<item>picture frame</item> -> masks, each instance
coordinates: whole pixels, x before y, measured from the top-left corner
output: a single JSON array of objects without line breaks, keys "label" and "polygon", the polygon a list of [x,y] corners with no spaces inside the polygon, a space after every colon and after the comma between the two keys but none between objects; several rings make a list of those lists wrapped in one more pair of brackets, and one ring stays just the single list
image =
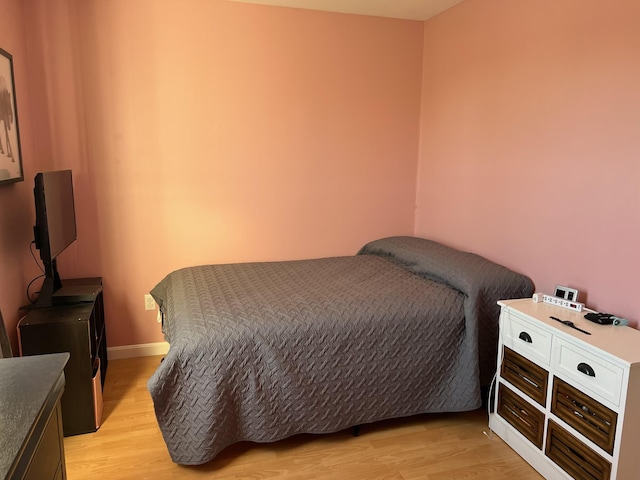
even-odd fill
[{"label": "picture frame", "polygon": [[0,185],[24,180],[18,122],[18,115],[15,91],[15,82],[12,55],[0,47]]}]

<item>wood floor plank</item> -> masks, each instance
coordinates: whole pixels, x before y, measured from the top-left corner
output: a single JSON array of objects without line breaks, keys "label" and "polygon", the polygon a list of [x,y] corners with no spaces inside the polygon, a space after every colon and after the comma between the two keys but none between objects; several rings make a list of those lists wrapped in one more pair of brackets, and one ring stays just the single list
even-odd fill
[{"label": "wood floor plank", "polygon": [[360,436],[354,437],[350,430],[324,435],[300,435],[270,444],[239,443],[226,449],[213,461],[205,465],[187,467],[174,464],[170,458],[158,427],[146,383],[159,364],[161,357],[143,357],[110,361],[104,391],[104,422],[98,432],[64,438],[68,480],[188,479],[249,480],[271,479],[286,480],[324,480],[335,479],[358,480],[436,480],[449,479],[538,480],[542,478],[497,436],[488,437],[487,412],[480,411],[453,414],[423,415],[362,426]]}]

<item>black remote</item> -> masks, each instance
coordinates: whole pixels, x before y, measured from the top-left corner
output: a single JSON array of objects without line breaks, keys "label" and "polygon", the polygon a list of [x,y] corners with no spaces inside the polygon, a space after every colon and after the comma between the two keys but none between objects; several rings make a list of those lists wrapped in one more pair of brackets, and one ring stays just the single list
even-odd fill
[{"label": "black remote", "polygon": [[618,318],[613,315],[605,313],[590,312],[586,314],[585,313],[584,318],[598,324],[604,325],[608,325],[612,324],[615,318]]}]

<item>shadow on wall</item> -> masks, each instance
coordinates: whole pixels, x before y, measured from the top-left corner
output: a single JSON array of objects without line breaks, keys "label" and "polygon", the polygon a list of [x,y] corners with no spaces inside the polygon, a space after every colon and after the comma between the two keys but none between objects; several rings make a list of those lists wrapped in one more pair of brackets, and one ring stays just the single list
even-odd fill
[{"label": "shadow on wall", "polygon": [[0,310],[0,358],[8,358],[12,357],[12,352],[11,347],[2,315]]}]

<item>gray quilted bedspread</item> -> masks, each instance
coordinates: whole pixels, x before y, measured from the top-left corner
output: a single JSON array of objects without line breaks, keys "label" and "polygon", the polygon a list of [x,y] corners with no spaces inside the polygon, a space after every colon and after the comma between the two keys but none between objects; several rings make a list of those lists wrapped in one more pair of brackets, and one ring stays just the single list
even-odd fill
[{"label": "gray quilted bedspread", "polygon": [[325,433],[379,420],[428,412],[448,412],[474,409],[480,406],[481,367],[491,373],[495,367],[498,314],[496,300],[532,295],[531,280],[473,254],[461,252],[427,240],[410,237],[395,237],[370,243],[355,256],[296,261],[197,266],[170,273],[151,291],[163,312],[163,330],[171,348],[148,384],[160,428],[173,462],[196,465],[210,461],[225,447],[239,441],[270,442],[299,433]]}]

